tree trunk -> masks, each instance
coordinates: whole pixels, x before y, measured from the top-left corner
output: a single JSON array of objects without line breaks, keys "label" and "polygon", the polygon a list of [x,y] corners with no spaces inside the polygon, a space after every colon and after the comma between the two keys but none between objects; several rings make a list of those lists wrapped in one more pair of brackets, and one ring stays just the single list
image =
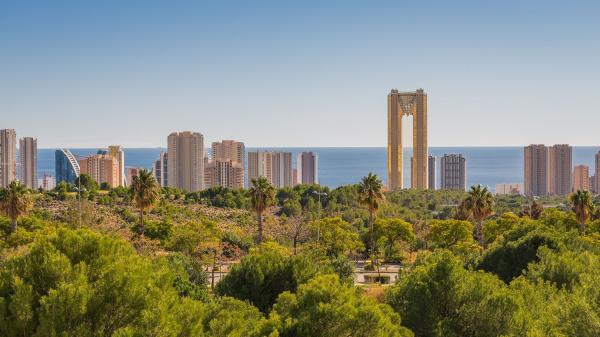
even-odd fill
[{"label": "tree trunk", "polygon": [[297,255],[297,239],[295,236],[293,239],[293,254],[294,256]]},{"label": "tree trunk", "polygon": [[374,231],[373,216],[371,212],[369,212],[369,252],[372,254],[374,250]]},{"label": "tree trunk", "polygon": [[262,243],[263,239],[263,223],[262,212],[257,212],[258,230],[258,234],[257,241],[259,244]]},{"label": "tree trunk", "polygon": [[478,222],[477,220],[476,229],[477,239],[479,243],[482,248],[485,248],[485,245],[483,231],[483,222],[484,221],[480,220]]},{"label": "tree trunk", "polygon": [[215,248],[213,258],[212,274],[211,277],[212,277],[211,284],[211,289],[215,290],[214,289],[215,277],[216,261],[217,251]]},{"label": "tree trunk", "polygon": [[579,234],[583,236],[584,234],[585,236],[585,222],[584,224],[583,222],[579,224]]},{"label": "tree trunk", "polygon": [[145,231],[144,222],[144,213],[143,208],[140,208],[140,233],[143,237]]},{"label": "tree trunk", "polygon": [[15,233],[17,229],[17,219],[16,217],[12,219],[11,220],[11,233]]}]

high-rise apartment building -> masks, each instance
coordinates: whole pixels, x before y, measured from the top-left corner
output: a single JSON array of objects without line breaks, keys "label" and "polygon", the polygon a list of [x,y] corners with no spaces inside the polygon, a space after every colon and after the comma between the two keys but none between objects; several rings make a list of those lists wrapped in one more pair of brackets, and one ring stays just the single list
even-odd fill
[{"label": "high-rise apartment building", "polygon": [[128,167],[126,170],[126,179],[129,185],[131,185],[134,177],[139,175],[140,169],[141,168],[133,167]]},{"label": "high-rise apartment building", "polygon": [[393,88],[388,96],[388,188],[391,190],[399,189],[404,187],[403,178],[403,155],[402,132],[402,119],[404,115],[413,117],[413,155],[411,165],[411,188],[424,189],[428,188],[428,147],[427,114],[427,95],[423,89],[419,89],[414,92],[400,92]]},{"label": "high-rise apartment building", "polygon": [[429,156],[428,163],[428,189],[433,190],[437,189],[436,188],[436,157],[434,156]]},{"label": "high-rise apartment building", "polygon": [[597,184],[597,175],[594,175],[590,177],[590,189],[592,193],[598,193]]},{"label": "high-rise apartment building", "polygon": [[310,152],[304,152],[297,154],[296,163],[298,184],[319,184],[318,175],[318,157],[316,153]]},{"label": "high-rise apartment building", "polygon": [[552,195],[565,196],[571,193],[573,180],[572,179],[572,147],[565,144],[559,144],[553,146],[548,149],[548,194]]},{"label": "high-rise apartment building", "polygon": [[192,192],[202,190],[204,183],[204,143],[202,134],[186,131],[184,132],[177,132],[171,133],[168,137],[168,149],[167,178],[168,186],[177,188]]},{"label": "high-rise apartment building", "polygon": [[208,162],[205,168],[204,178],[205,185],[207,188],[214,187],[223,187],[235,189],[244,188],[244,168],[241,163],[232,160],[220,159],[215,159]]},{"label": "high-rise apartment building", "polygon": [[495,190],[495,194],[498,195],[521,195],[523,192],[523,188],[522,184],[518,183],[504,183],[500,184],[496,184]]},{"label": "high-rise apartment building", "polygon": [[[125,157],[124,150],[118,145],[109,145],[107,153],[112,156],[117,160],[119,168],[118,171],[118,178],[119,186],[126,186],[125,163]],[[132,182],[127,181],[129,185]]]},{"label": "high-rise apartment building", "polygon": [[38,179],[38,187],[44,189],[42,190],[48,191],[54,189],[56,186],[56,182],[55,178],[49,175],[45,174],[44,174],[43,178]]},{"label": "high-rise apartment building", "polygon": [[67,149],[62,148],[55,151],[55,163],[56,185],[64,181],[71,184],[74,184],[76,179],[80,173],[80,167],[78,162],[74,155]]},{"label": "high-rise apartment building", "polygon": [[542,144],[533,144],[524,148],[524,191],[527,196],[546,196],[548,193],[549,174],[548,173],[548,163],[549,159],[548,148]]},{"label": "high-rise apartment building", "polygon": [[274,187],[279,188],[291,186],[293,183],[292,160],[290,152],[273,152],[257,151],[257,152],[248,152],[248,187],[250,187],[252,179],[262,176],[266,178]]},{"label": "high-rise apartment building", "polygon": [[153,168],[154,176],[156,180],[161,187],[165,187],[168,186],[168,156],[167,152],[161,151],[157,159],[154,164]]},{"label": "high-rise apartment building", "polygon": [[211,149],[211,159],[214,160],[220,159],[223,160],[229,160],[240,163],[243,167],[245,164],[245,147],[243,142],[239,142],[232,140],[224,140],[220,142],[213,142]]},{"label": "high-rise apartment building", "polygon": [[595,171],[594,175],[595,179],[594,178],[595,193],[600,193],[600,178],[599,180],[600,174],[600,150],[595,156]]},{"label": "high-rise apartment building", "polygon": [[99,184],[107,183],[112,187],[119,186],[119,162],[115,157],[109,154],[95,154],[81,159],[79,162],[80,170],[80,174],[87,174]]},{"label": "high-rise apartment building", "polygon": [[2,129],[0,132],[0,188],[8,186],[13,181],[17,179],[17,164],[16,160],[17,156],[16,137],[16,133],[14,129]]},{"label": "high-rise apartment building", "polygon": [[37,188],[38,184],[37,175],[37,139],[30,137],[26,137],[19,140],[19,149],[20,171],[20,178],[21,182],[29,188],[33,189]]},{"label": "high-rise apartment building", "polygon": [[441,159],[440,165],[441,175],[441,189],[466,190],[466,159],[460,154],[445,154]]},{"label": "high-rise apartment building", "polygon": [[590,191],[590,187],[589,166],[585,165],[578,165],[574,167],[573,174],[573,191]]}]

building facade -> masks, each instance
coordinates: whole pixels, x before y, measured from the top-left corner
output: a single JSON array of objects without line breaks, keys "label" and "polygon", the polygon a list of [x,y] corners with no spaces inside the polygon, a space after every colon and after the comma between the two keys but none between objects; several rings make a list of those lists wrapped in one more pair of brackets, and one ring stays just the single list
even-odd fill
[{"label": "building facade", "polygon": [[29,188],[34,189],[38,188],[37,169],[37,139],[30,137],[26,137],[19,140],[19,150],[20,172],[20,178],[21,182]]},{"label": "building facade", "polygon": [[17,160],[16,133],[14,129],[2,129],[0,132],[0,188],[8,186],[13,181],[17,179]]},{"label": "building facade", "polygon": [[244,188],[244,168],[239,162],[230,160],[218,159],[208,161],[208,162],[205,168],[204,181],[206,188],[215,187],[222,187],[236,189]]},{"label": "building facade", "polygon": [[544,196],[548,195],[548,184],[549,180],[548,169],[548,159],[549,161],[548,148],[542,144],[533,144],[524,148],[524,191],[526,196]]},{"label": "building facade", "polygon": [[595,180],[594,178],[595,193],[600,193],[600,178],[599,180],[600,174],[600,150],[595,156],[595,175],[594,173]]},{"label": "building facade", "polygon": [[161,187],[165,187],[168,186],[168,156],[167,152],[161,151],[158,158],[154,163],[153,170],[154,176],[156,180]]},{"label": "building facade", "polygon": [[[118,178],[119,186],[126,186],[125,162],[125,154],[123,149],[118,145],[109,145],[107,153],[112,156],[117,160],[118,166]],[[129,185],[132,182],[127,181]]]},{"label": "building facade", "polygon": [[297,153],[296,167],[298,184],[319,184],[318,175],[318,154],[311,152],[303,152],[298,154]]},{"label": "building facade", "polygon": [[74,185],[76,179],[80,173],[80,167],[78,162],[74,155],[67,149],[62,148],[55,151],[55,164],[56,184],[59,184],[63,181]]},{"label": "building facade", "polygon": [[245,164],[245,146],[243,142],[239,142],[232,140],[224,140],[220,142],[213,142],[211,148],[211,159],[214,160],[220,159],[223,160],[229,160],[240,163],[243,167]]},{"label": "building facade", "polygon": [[573,191],[590,191],[590,185],[589,166],[585,165],[576,165],[573,170]]},{"label": "building facade", "polygon": [[523,184],[517,183],[504,183],[500,184],[496,184],[495,191],[496,195],[519,195],[523,194]]},{"label": "building facade", "polygon": [[388,188],[392,190],[404,188],[403,175],[403,155],[402,132],[402,119],[404,115],[413,117],[413,155],[411,165],[411,188],[424,189],[428,188],[428,156],[427,111],[427,95],[423,89],[419,89],[414,92],[400,92],[393,88],[388,96]]},{"label": "building facade", "polygon": [[167,181],[169,187],[173,187],[185,190],[191,192],[202,190],[204,185],[204,141],[202,134],[193,132],[186,131],[184,132],[175,132],[170,134],[167,139],[168,145]]},{"label": "building facade", "polygon": [[54,189],[56,186],[56,179],[52,176],[45,174],[42,178],[38,179],[38,187],[44,189],[42,190],[48,191]]},{"label": "building facade", "polygon": [[440,163],[441,179],[441,189],[466,190],[466,159],[460,154],[445,154],[441,159]]},{"label": "building facade", "polygon": [[550,195],[565,196],[571,193],[573,180],[572,177],[573,168],[572,159],[572,147],[566,144],[560,144],[552,146],[548,150],[548,194]]},{"label": "building facade", "polygon": [[432,190],[436,190],[436,157],[434,156],[429,156],[428,163],[428,188]]},{"label": "building facade", "polygon": [[119,173],[119,162],[115,157],[109,154],[95,154],[81,159],[79,162],[80,170],[80,174],[87,174],[99,184],[106,183],[113,187],[120,186]]},{"label": "building facade", "polygon": [[291,152],[273,152],[257,151],[257,152],[248,152],[248,187],[250,187],[252,179],[254,179],[260,176],[265,177],[274,187],[279,188],[293,186],[292,157]]}]

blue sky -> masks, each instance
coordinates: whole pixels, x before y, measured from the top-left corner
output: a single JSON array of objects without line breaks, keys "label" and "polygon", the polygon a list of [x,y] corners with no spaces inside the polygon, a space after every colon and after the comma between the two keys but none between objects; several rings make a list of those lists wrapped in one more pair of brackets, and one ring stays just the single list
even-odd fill
[{"label": "blue sky", "polygon": [[413,90],[422,86],[429,94],[429,141],[432,146],[521,145],[531,143],[568,143],[576,145],[598,145],[600,81],[600,2],[594,1],[178,1],[0,1],[0,128],[16,128],[19,136],[37,136],[39,147],[96,147],[116,143],[129,147],[165,146],[167,134],[178,129],[203,132],[206,142],[222,139],[240,139],[250,146],[386,146],[386,96],[390,89]]}]

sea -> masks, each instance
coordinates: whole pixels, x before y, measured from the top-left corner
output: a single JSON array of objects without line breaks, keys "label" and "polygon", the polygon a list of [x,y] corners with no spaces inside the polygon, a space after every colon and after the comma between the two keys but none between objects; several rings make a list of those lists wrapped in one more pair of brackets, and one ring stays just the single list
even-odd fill
[{"label": "sea", "polygon": [[[321,184],[333,188],[343,185],[358,183],[361,178],[371,172],[378,175],[385,183],[387,179],[387,149],[383,147],[323,147],[307,148],[294,147],[290,148],[246,148],[247,151],[266,150],[291,152],[295,168],[296,154],[306,151],[315,152],[318,156],[318,177]],[[441,156],[445,154],[461,154],[466,158],[467,168],[467,185],[483,184],[494,191],[496,184],[504,183],[523,183],[523,147],[429,147],[429,154],[437,157],[436,164],[436,182],[439,188],[439,164]],[[163,148],[125,148],[125,167],[137,167],[150,169],[161,151],[167,151]],[[583,164],[590,166],[590,174],[594,174],[594,166],[595,154],[600,150],[600,146],[595,147],[588,146],[584,147],[573,147],[573,165]],[[38,177],[48,174],[54,176],[55,149],[38,149]],[[404,150],[405,183],[410,184],[410,158],[412,154],[412,149],[408,148]],[[98,152],[96,148],[69,149],[75,156],[82,157]]]}]

